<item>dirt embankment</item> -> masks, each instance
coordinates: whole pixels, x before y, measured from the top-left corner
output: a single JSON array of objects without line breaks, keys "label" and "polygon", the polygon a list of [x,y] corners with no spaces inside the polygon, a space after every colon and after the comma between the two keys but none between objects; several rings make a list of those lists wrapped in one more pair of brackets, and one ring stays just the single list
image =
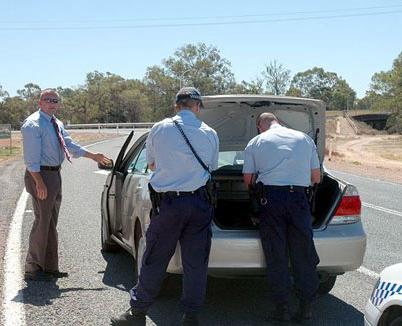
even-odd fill
[{"label": "dirt embankment", "polygon": [[394,182],[402,183],[402,135],[388,135],[383,132],[375,130],[363,123],[354,123],[343,117],[337,117],[332,119],[328,119],[326,126],[327,131],[325,164],[330,169],[348,172]]}]

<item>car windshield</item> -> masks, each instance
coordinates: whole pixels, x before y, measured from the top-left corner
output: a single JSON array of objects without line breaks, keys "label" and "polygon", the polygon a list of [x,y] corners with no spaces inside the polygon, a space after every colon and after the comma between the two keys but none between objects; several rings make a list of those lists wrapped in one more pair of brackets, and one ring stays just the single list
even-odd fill
[{"label": "car windshield", "polygon": [[218,167],[219,168],[224,167],[222,166],[228,167],[233,166],[233,167],[237,166],[239,169],[239,165],[243,165],[244,161],[244,151],[221,151],[223,152],[219,152]]}]

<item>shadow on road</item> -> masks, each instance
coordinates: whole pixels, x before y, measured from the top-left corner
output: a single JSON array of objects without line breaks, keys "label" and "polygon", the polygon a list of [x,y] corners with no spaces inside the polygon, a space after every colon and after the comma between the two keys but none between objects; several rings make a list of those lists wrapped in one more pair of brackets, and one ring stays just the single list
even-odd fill
[{"label": "shadow on road", "polygon": [[30,304],[35,306],[39,306],[52,305],[54,300],[63,297],[68,296],[64,293],[79,291],[102,291],[106,288],[84,288],[80,287],[70,288],[66,288],[60,289],[55,279],[51,281],[29,281],[26,283],[26,287],[19,291],[17,295],[12,301],[21,302],[25,304]]},{"label": "shadow on road", "polygon": [[134,272],[134,261],[132,256],[128,253],[124,251],[116,253],[108,253],[101,251],[102,255],[106,262],[106,267],[105,271],[101,271],[98,273],[104,273],[103,277],[102,282],[106,285],[116,288],[123,291],[128,291],[136,284],[137,276]]},{"label": "shadow on road", "polygon": [[[201,325],[228,325],[232,326],[259,325],[270,325],[266,319],[273,306],[269,298],[267,285],[264,278],[247,278],[227,279],[208,277],[207,299],[200,315]],[[329,294],[318,299],[315,305],[313,320],[302,325],[360,325],[364,323],[363,314],[352,306],[332,295]],[[181,294],[181,275],[170,275],[165,282],[156,301],[148,312],[149,319],[157,325],[165,326],[179,325],[181,314],[177,307]],[[105,285],[112,286],[121,290],[128,291],[135,285],[136,279],[133,270],[134,263],[132,257],[126,253],[112,254],[102,253],[107,263],[103,281]],[[292,311],[296,310],[298,301],[294,295],[291,304]]]}]

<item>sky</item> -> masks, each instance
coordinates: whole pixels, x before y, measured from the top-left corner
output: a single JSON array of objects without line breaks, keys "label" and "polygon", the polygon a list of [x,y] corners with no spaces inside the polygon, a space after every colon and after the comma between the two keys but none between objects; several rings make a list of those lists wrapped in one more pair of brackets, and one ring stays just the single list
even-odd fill
[{"label": "sky", "polygon": [[311,1],[289,0],[276,1],[260,0],[237,1],[229,0],[214,1],[208,0],[192,2],[173,0],[168,1],[96,0],[44,1],[0,0],[0,85],[13,96],[29,82],[37,84],[42,88],[55,87],[78,87],[84,84],[87,73],[95,71],[116,73],[124,78],[142,79],[148,66],[162,65],[162,60],[174,54],[175,50],[187,44],[203,42],[217,47],[222,57],[230,61],[237,82],[254,80],[269,62],[275,60],[291,71],[292,75],[317,66],[336,73],[347,81],[356,92],[358,97],[363,97],[369,88],[372,75],[377,72],[391,69],[393,60],[402,52],[402,0],[365,0]]}]

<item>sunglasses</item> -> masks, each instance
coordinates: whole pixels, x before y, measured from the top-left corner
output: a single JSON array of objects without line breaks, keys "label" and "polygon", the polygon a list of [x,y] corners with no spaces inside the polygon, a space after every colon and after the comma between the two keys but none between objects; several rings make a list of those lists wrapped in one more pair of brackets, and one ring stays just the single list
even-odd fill
[{"label": "sunglasses", "polygon": [[56,104],[60,102],[60,100],[58,99],[48,98],[44,98],[43,101],[49,103],[54,103]]}]

